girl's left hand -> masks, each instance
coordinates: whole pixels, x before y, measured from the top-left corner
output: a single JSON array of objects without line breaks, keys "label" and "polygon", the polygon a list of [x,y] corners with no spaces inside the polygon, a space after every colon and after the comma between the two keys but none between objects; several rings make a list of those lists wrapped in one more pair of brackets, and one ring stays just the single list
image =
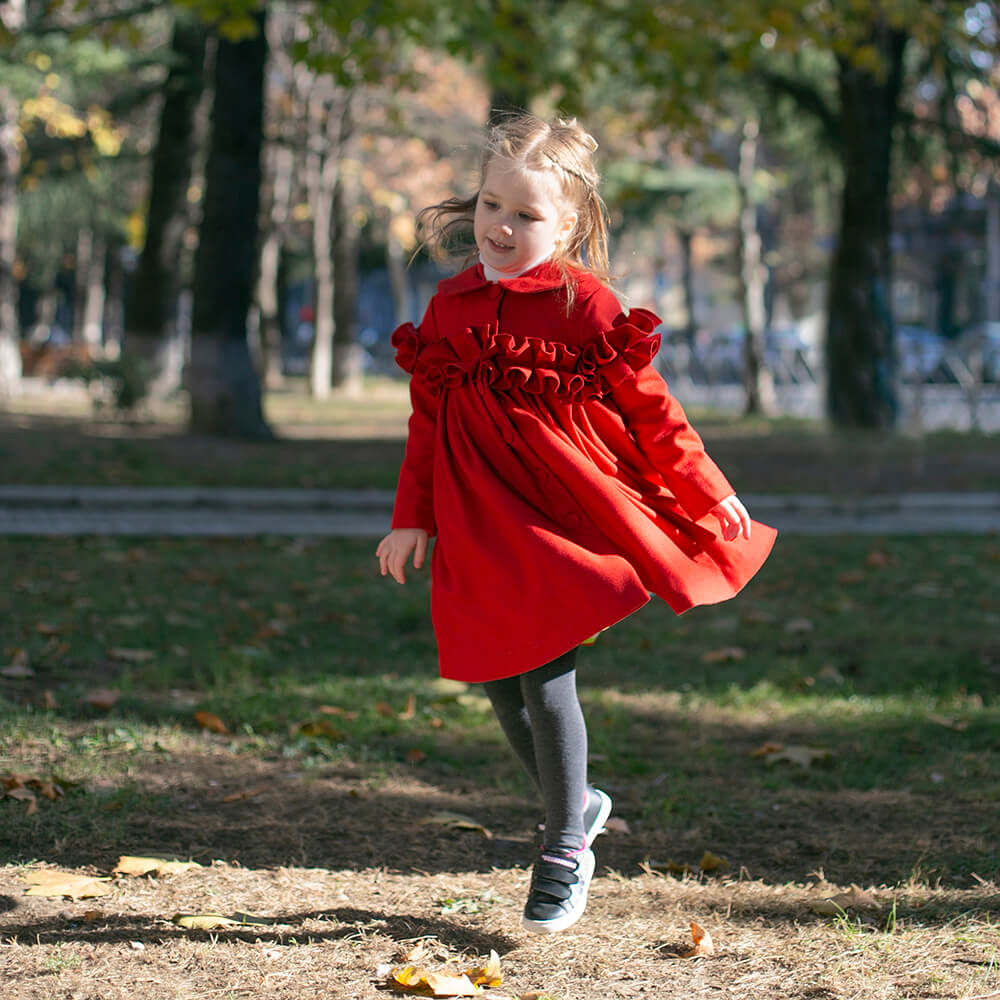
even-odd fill
[{"label": "girl's left hand", "polygon": [[745,539],[749,539],[751,531],[751,521],[747,509],[734,493],[718,503],[709,513],[718,520],[725,540],[731,541],[741,536]]}]

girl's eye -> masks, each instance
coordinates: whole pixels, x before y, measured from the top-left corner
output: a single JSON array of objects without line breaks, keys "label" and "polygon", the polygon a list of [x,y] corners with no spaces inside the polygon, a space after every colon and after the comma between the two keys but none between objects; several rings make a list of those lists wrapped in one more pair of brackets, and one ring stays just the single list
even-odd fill
[{"label": "girl's eye", "polygon": [[485,200],[484,204],[488,209],[492,210],[496,210],[498,207],[498,203],[494,201],[490,200]]},{"label": "girl's eye", "polygon": [[523,212],[519,213],[519,217],[524,221],[531,222],[537,221],[536,217],[533,216],[528,213]]}]

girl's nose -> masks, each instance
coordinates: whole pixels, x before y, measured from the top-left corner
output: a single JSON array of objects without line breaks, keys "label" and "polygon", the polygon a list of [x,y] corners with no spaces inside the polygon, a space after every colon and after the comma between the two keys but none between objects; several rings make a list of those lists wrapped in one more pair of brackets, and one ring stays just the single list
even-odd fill
[{"label": "girl's nose", "polygon": [[505,235],[508,236],[512,235],[513,231],[511,226],[506,223],[502,223],[499,227],[501,232]]}]

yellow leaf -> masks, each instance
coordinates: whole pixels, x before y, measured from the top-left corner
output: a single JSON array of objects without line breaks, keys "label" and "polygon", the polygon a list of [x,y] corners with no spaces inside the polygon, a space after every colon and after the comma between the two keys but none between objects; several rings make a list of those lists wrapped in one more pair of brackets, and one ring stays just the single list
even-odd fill
[{"label": "yellow leaf", "polygon": [[193,868],[201,868],[201,864],[191,861],[173,861],[152,857],[130,856],[121,856],[117,865],[113,870],[114,875],[123,875],[140,876],[153,873],[164,875],[180,874]]},{"label": "yellow leaf", "polygon": [[784,749],[784,744],[778,742],[768,741],[750,753],[752,757],[767,757]]},{"label": "yellow leaf", "polygon": [[422,820],[422,825],[438,825],[452,829],[479,832],[488,839],[492,839],[492,833],[476,820],[456,813],[446,812],[438,812]]},{"label": "yellow leaf", "polygon": [[499,956],[495,950],[491,950],[486,966],[467,970],[466,974],[472,981],[474,985],[491,987],[500,986],[502,979]]},{"label": "yellow leaf", "polygon": [[297,729],[298,734],[312,738],[323,737],[334,742],[340,742],[348,738],[348,734],[325,719],[315,721],[302,724]]},{"label": "yellow leaf", "polygon": [[438,997],[474,996],[482,992],[465,974],[455,975],[440,973],[426,972],[424,979],[431,992],[431,996]]},{"label": "yellow leaf", "polygon": [[244,922],[219,914],[210,913],[206,914],[177,914],[172,918],[172,922],[186,929],[197,930],[210,930],[240,925]]},{"label": "yellow leaf", "polygon": [[704,957],[713,956],[715,952],[715,948],[710,934],[696,923],[692,921],[690,925],[694,947],[685,952],[680,953],[679,957],[683,958]]},{"label": "yellow leaf", "polygon": [[415,717],[416,703],[416,696],[412,693],[408,698],[406,706],[403,711],[399,713],[398,718],[403,721],[407,721],[411,720]]},{"label": "yellow leaf", "polygon": [[30,872],[23,880],[30,886],[25,895],[48,897],[67,897],[73,899],[88,898],[110,894],[111,888],[106,884],[111,880],[104,877],[87,876],[47,869]]},{"label": "yellow leaf", "polygon": [[447,997],[474,996],[483,992],[464,974],[438,973],[412,966],[403,966],[392,970],[391,976],[394,983],[407,991],[435,997]]},{"label": "yellow leaf", "polygon": [[724,857],[716,856],[710,851],[705,850],[699,865],[700,872],[705,873],[722,870],[728,868],[729,862]]},{"label": "yellow leaf", "polygon": [[218,715],[205,711],[198,711],[194,713],[194,718],[199,726],[212,732],[220,734],[227,734],[229,731],[225,724]]}]

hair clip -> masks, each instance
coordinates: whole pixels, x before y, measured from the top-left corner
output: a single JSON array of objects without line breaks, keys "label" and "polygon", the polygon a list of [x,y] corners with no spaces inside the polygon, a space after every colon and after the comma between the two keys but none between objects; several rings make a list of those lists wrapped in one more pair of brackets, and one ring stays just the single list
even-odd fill
[{"label": "hair clip", "polygon": [[599,145],[595,138],[589,133],[583,132],[582,135],[582,140],[584,144],[590,152],[595,152],[599,147]]}]

